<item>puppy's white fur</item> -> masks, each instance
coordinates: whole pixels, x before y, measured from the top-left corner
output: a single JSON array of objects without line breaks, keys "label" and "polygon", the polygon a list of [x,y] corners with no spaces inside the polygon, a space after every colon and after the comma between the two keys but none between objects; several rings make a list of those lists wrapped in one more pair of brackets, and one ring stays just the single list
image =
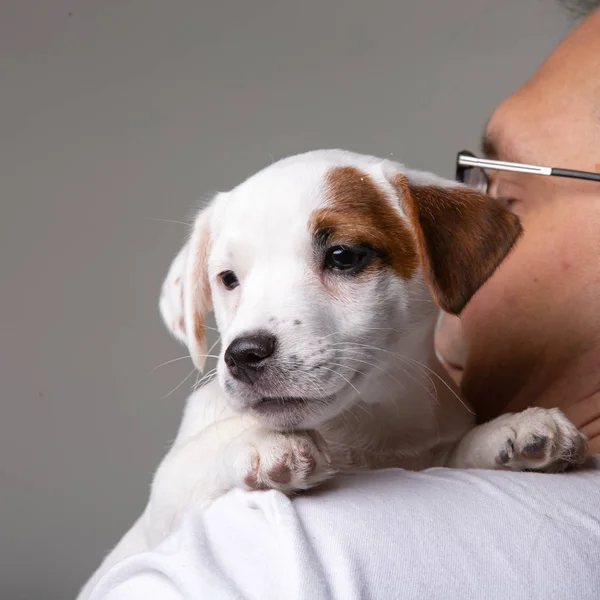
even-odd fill
[{"label": "puppy's white fur", "polygon": [[[153,548],[174,530],[186,509],[205,506],[232,487],[275,488],[290,493],[310,488],[342,470],[400,467],[420,469],[435,465],[459,467],[556,469],[583,456],[584,441],[559,411],[532,409],[474,428],[473,415],[460,400],[433,353],[432,337],[438,311],[420,268],[407,279],[387,268],[362,278],[322,273],[322,261],[309,225],[315,212],[330,204],[325,181],[332,168],[348,166],[358,169],[378,187],[410,231],[416,233],[394,178],[402,174],[411,185],[456,188],[456,184],[387,160],[340,151],[316,151],[282,160],[264,169],[228,193],[220,193],[198,216],[190,238],[176,257],[165,281],[160,306],[164,321],[175,336],[186,345],[197,368],[203,369],[206,349],[202,327],[206,313],[213,307],[223,349],[248,332],[267,331],[277,338],[277,351],[266,373],[251,383],[233,378],[221,354],[216,378],[191,395],[175,442],[156,473],[147,509],[80,593],[80,600],[87,597],[99,576],[124,556]],[[241,285],[229,291],[223,286],[218,275],[228,270],[235,271]],[[265,398],[282,398],[280,407],[273,403],[263,404]],[[287,397],[304,399],[284,406]]]}]

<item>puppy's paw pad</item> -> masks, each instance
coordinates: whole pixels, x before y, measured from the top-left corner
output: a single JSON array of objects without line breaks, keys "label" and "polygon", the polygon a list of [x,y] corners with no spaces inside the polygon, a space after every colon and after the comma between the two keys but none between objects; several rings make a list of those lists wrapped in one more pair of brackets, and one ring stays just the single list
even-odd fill
[{"label": "puppy's paw pad", "polygon": [[277,489],[284,492],[289,493],[308,489],[330,478],[335,472],[330,463],[329,458],[315,443],[307,433],[287,434],[265,431],[250,441],[247,450],[251,456],[250,461],[245,461],[245,467],[242,479],[245,487],[255,490],[264,489]]},{"label": "puppy's paw pad", "polygon": [[284,485],[288,484],[292,481],[293,473],[291,465],[289,463],[289,457],[286,452],[277,463],[271,466],[267,473],[267,476],[270,481],[276,484],[280,484]]},{"label": "puppy's paw pad", "polygon": [[496,462],[505,468],[512,470],[527,471],[560,472],[584,462],[587,452],[587,440],[565,416],[559,409],[530,408],[522,412],[507,416],[507,420],[504,424],[507,432],[506,438],[496,457]]},{"label": "puppy's paw pad", "polygon": [[251,448],[244,467],[242,467],[243,473],[243,482],[245,487],[255,490],[266,489],[258,480],[258,476],[260,464],[260,458],[257,452],[252,448]]}]

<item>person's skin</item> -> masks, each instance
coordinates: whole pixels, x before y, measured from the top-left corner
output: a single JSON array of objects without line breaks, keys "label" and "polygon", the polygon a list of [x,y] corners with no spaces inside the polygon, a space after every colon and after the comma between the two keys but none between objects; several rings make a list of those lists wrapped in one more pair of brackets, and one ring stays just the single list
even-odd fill
[{"label": "person's skin", "polygon": [[[503,413],[522,410],[529,406],[558,407],[589,437],[591,453],[600,453],[600,183],[491,171],[493,195],[512,199],[511,208],[521,217],[525,232],[510,255],[457,318],[446,317],[437,333],[436,346],[467,399],[473,404],[481,422]],[[569,34],[528,82],[499,105],[486,125],[484,149],[489,158],[596,172],[600,172],[600,10],[596,10]]]}]

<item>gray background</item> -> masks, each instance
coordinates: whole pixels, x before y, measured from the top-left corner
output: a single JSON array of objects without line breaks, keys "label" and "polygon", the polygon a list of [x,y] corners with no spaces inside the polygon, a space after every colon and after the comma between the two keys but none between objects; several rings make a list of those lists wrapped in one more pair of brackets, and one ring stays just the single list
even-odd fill
[{"label": "gray background", "polygon": [[522,82],[566,32],[568,20],[552,0],[376,0],[327,2],[323,0],[160,1],[156,0],[1,0],[0,5],[0,282],[0,374],[2,411],[0,421],[0,599],[5,600],[68,600],[143,508],[152,473],[176,431],[189,381],[163,399],[193,368],[186,359],[153,370],[154,366],[186,354],[163,330],[156,308],[160,283],[185,231],[184,225],[152,219],[187,220],[192,207],[216,189],[227,189],[275,158],[317,147],[340,147],[392,157],[451,176],[455,151],[477,146],[480,129],[496,102]]}]

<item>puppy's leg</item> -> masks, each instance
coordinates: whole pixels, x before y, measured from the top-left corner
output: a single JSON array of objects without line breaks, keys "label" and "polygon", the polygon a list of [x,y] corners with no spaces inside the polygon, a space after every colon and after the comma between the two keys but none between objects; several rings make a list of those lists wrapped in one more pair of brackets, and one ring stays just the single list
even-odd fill
[{"label": "puppy's leg", "polygon": [[334,472],[320,439],[313,432],[281,433],[262,428],[241,417],[232,417],[211,425],[198,434],[173,447],[159,467],[153,483],[148,507],[144,517],[145,531],[151,548],[156,546],[174,530],[185,512],[192,507],[204,508],[214,499],[235,487],[250,489],[277,489],[286,493],[292,493],[309,488],[331,477]]},{"label": "puppy's leg", "polygon": [[584,461],[587,451],[587,440],[564,415],[559,409],[530,408],[522,412],[503,415],[489,422],[476,427],[463,437],[455,449],[448,463],[451,467],[466,468],[505,469],[518,471],[529,470],[549,472],[561,472]]}]

